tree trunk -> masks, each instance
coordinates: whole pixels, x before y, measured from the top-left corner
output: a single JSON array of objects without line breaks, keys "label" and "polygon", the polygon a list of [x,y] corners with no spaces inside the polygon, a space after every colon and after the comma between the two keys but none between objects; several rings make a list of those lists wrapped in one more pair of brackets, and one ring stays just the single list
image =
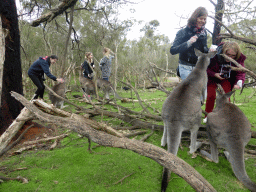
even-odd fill
[{"label": "tree trunk", "polygon": [[[221,29],[221,24],[219,23],[215,20],[213,34],[212,39],[212,43],[213,45],[217,45],[221,43],[222,39],[223,38],[219,38],[220,33]],[[217,5],[215,5],[215,18],[219,20],[219,21],[223,21],[222,20],[224,9],[224,1],[222,0],[218,0],[217,3]]]},{"label": "tree trunk", "polygon": [[66,65],[67,61],[66,62],[67,58],[68,46],[69,43],[72,30],[73,20],[74,6],[72,6],[70,14],[69,28],[66,40],[65,47],[64,56],[61,75],[63,78],[64,74]]},{"label": "tree trunk", "polygon": [[2,88],[2,84],[3,70],[5,55],[5,40],[4,29],[2,27],[2,21],[0,16],[0,105],[1,107],[1,102]]},{"label": "tree trunk", "polygon": [[18,93],[23,94],[22,81],[22,74],[20,54],[20,37],[18,23],[17,12],[16,7],[15,0],[6,0],[4,1],[0,1],[0,14],[2,22],[2,27],[6,30],[5,47],[5,59],[3,69],[2,93],[1,97],[0,116],[0,134],[2,134],[9,126],[15,118],[19,115],[22,108],[22,104],[20,103],[12,97],[9,92],[14,91]]}]

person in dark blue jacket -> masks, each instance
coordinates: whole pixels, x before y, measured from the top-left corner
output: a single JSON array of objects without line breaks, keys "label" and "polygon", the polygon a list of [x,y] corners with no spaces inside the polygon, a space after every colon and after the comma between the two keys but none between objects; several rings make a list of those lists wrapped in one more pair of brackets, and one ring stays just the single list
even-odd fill
[{"label": "person in dark blue jacket", "polygon": [[170,49],[170,52],[172,55],[179,54],[179,64],[178,69],[181,79],[183,80],[188,76],[195,66],[197,61],[197,56],[195,55],[194,48],[198,49],[199,50],[204,53],[208,53],[209,50],[207,46],[207,33],[204,26],[205,26],[208,14],[207,10],[203,7],[198,7],[192,14],[191,16],[188,20],[187,26],[184,28],[180,29],[177,33],[174,41],[173,44]]},{"label": "person in dark blue jacket", "polygon": [[93,70],[95,66],[94,67],[93,54],[90,52],[86,52],[85,55],[85,60],[81,67],[82,67],[83,71],[84,69],[83,74],[83,76],[86,78],[88,78],[92,80],[93,76],[93,72],[92,68]]},{"label": "person in dark blue jacket", "polygon": [[32,100],[34,99],[38,99],[38,97],[42,99],[43,99],[44,92],[45,88],[43,81],[44,81],[44,74],[45,74],[50,78],[55,81],[59,81],[58,82],[62,83],[65,81],[61,78],[57,78],[53,75],[51,73],[49,69],[50,65],[56,63],[56,62],[58,59],[59,58],[55,55],[50,55],[52,56],[41,57],[33,63],[30,67],[28,71],[28,74],[33,83],[37,86],[37,89],[33,97],[32,96]]}]

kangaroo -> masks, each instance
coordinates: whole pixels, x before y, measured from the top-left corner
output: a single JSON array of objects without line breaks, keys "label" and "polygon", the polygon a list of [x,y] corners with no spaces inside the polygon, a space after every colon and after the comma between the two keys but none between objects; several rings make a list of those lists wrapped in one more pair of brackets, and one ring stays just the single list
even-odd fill
[{"label": "kangaroo", "polygon": [[[197,55],[198,59],[195,67],[188,77],[176,86],[171,93],[167,98],[164,103],[162,109],[162,117],[164,124],[164,130],[163,135],[161,141],[161,146],[165,146],[167,142],[167,151],[173,154],[177,155],[179,145],[181,140],[181,136],[183,131],[189,130],[191,133],[190,154],[194,153],[201,145],[201,143],[196,141],[197,139],[197,134],[201,121],[202,112],[201,107],[201,97],[205,95],[203,93],[207,83],[207,74],[206,70],[210,62],[210,58],[212,58],[217,52],[211,52],[207,54],[203,53],[196,49],[195,50],[195,54]],[[165,192],[168,185],[168,181],[169,173],[168,169],[164,168],[163,175],[161,190],[163,192]]]},{"label": "kangaroo", "polygon": [[[66,90],[66,86],[65,81],[62,83],[58,83],[52,87],[52,89],[55,93],[64,98],[65,96]],[[60,99],[55,96],[50,92],[49,93],[49,98],[54,106],[56,107],[60,107],[61,109],[65,106],[63,106],[64,102],[64,100]]]},{"label": "kangaroo", "polygon": [[244,151],[245,147],[251,138],[251,127],[250,123],[242,111],[235,105],[229,102],[229,98],[235,91],[230,92],[225,94],[224,91],[217,90],[216,107],[212,112],[208,114],[207,119],[207,131],[209,139],[211,151],[211,154],[205,151],[201,150],[200,152],[207,157],[212,160],[216,163],[219,161],[218,156],[218,152],[217,145],[227,150],[224,153],[231,164],[234,173],[238,180],[240,180],[250,191],[256,192],[256,183],[252,182],[248,176],[245,169],[244,156]]},{"label": "kangaroo", "polygon": [[89,79],[84,77],[82,74],[82,68],[81,71],[79,74],[79,78],[80,84],[84,93],[86,93],[88,95],[96,95],[95,89],[95,85],[93,81]]},{"label": "kangaroo", "polygon": [[109,99],[109,95],[111,91],[112,92],[113,91],[115,98],[120,99],[122,99],[122,97],[121,97],[114,91],[114,87],[113,86],[109,81],[102,79],[97,79],[97,87],[100,89],[102,89],[105,95],[105,98],[108,99]]}]

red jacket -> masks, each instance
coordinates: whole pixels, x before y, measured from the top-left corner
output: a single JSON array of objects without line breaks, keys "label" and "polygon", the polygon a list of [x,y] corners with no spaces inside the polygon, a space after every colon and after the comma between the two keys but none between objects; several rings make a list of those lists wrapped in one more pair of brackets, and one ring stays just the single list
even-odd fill
[{"label": "red jacket", "polygon": [[[215,55],[211,60],[207,70],[208,80],[208,84],[213,84],[211,83],[217,84],[215,83],[220,83],[222,80],[219,79],[214,76],[216,72],[217,73],[220,73],[221,67],[221,61],[220,57],[223,57],[219,55]],[[234,71],[232,69],[229,80],[232,88],[236,84],[238,80],[242,80],[242,81],[244,85],[245,77],[245,72],[242,72]],[[246,58],[246,56],[242,54],[241,54],[240,58],[236,61],[243,66],[244,66],[244,62]],[[237,67],[236,66],[236,65],[232,63],[231,62],[231,66]]]}]

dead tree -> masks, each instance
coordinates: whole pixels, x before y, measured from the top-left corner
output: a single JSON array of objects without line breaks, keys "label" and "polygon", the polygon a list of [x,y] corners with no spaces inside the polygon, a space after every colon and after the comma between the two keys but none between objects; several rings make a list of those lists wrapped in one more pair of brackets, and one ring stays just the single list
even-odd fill
[{"label": "dead tree", "polygon": [[[10,95],[10,91],[14,91],[18,93],[23,94],[22,81],[22,74],[20,54],[20,36],[19,32],[17,12],[15,2],[15,0],[11,0],[7,1],[0,1],[0,15],[2,22],[2,27],[5,31],[6,34],[5,39],[5,49],[2,79],[3,79],[1,88],[1,94],[0,117],[0,136],[5,130],[20,113],[21,109],[23,108],[21,104]],[[3,50],[2,46],[0,50]]]}]

